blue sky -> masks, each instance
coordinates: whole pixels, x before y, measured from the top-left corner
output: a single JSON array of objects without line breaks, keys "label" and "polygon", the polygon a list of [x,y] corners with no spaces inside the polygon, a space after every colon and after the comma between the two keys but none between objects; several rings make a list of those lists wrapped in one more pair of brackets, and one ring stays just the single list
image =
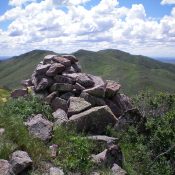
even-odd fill
[{"label": "blue sky", "polygon": [[140,54],[155,57],[175,57],[175,0],[4,0],[0,2],[0,55],[16,55],[35,49],[46,49],[58,52],[72,52],[80,49],[97,50],[110,48],[123,50],[135,54]]}]

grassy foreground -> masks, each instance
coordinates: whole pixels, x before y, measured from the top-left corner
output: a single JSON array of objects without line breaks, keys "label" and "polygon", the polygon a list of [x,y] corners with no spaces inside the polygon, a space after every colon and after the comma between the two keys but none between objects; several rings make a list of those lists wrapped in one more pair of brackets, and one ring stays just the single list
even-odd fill
[{"label": "grassy foreground", "polygon": [[[64,169],[65,173],[69,171],[76,172],[80,172],[84,174],[90,174],[91,171],[98,169],[91,161],[90,156],[93,153],[98,153],[99,149],[95,143],[84,138],[85,134],[78,134],[72,130],[58,126],[54,131],[53,139],[47,144],[31,136],[24,124],[27,118],[33,114],[41,113],[52,122],[52,112],[49,106],[38,98],[29,96],[27,99],[22,98],[14,100],[10,99],[7,102],[0,106],[0,128],[5,128],[5,134],[0,139],[0,159],[8,159],[10,154],[16,149],[24,150],[28,152],[34,162],[33,169],[28,173],[31,175],[41,175],[44,169],[43,162],[51,162],[55,165]],[[142,93],[134,98],[133,101],[147,119],[146,126],[146,130],[144,133],[140,133],[138,129],[130,126],[127,130],[117,132],[110,128],[106,132],[107,135],[114,136],[119,138],[121,147],[125,158],[124,164],[124,168],[128,173],[130,175],[173,175],[175,172],[174,162],[175,163],[175,116],[175,95],[161,93],[153,95],[150,93]],[[59,145],[58,154],[57,158],[53,159],[50,156],[49,146],[54,143]],[[111,175],[110,171],[105,169],[100,169],[102,175]]]}]

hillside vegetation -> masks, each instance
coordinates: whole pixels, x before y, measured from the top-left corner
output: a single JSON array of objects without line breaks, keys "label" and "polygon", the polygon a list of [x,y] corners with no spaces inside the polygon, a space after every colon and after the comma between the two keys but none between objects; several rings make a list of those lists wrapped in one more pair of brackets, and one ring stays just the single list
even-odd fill
[{"label": "hillside vegetation", "polygon": [[[109,49],[96,52],[88,51],[84,50],[80,50],[74,53],[73,53],[79,60],[83,70],[85,72],[101,76],[106,79],[111,79],[120,82],[124,88],[124,92],[131,95],[139,93],[138,91],[150,89],[153,90],[167,92],[175,92],[175,65],[160,62],[147,57],[141,56],[136,56],[122,51]],[[25,54],[15,57],[6,61],[0,62],[0,85],[6,86],[12,89],[20,86],[20,81],[23,79],[29,78],[35,67],[38,63],[42,60],[43,56],[54,52],[38,50],[34,50]]]}]

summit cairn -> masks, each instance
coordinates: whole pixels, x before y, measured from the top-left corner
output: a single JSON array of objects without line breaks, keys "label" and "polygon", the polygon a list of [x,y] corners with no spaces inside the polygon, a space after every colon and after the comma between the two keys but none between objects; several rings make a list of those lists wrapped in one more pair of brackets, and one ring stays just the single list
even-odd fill
[{"label": "summit cairn", "polygon": [[[46,55],[43,59],[36,67],[36,68],[32,74],[30,79],[24,80],[22,81],[23,89],[18,89],[12,92],[11,96],[14,98],[27,95],[27,89],[32,89],[33,93],[40,96],[44,100],[51,106],[53,110],[53,114],[55,121],[58,125],[67,124],[65,125],[74,124],[78,131],[84,131],[90,133],[96,134],[100,134],[104,133],[106,128],[108,125],[113,126],[117,124],[118,118],[122,115],[127,111],[133,109],[129,98],[125,95],[119,93],[121,86],[118,82],[115,82],[111,80],[105,80],[101,77],[81,72],[81,67],[76,57],[72,55]],[[54,126],[56,125],[54,122]]]}]

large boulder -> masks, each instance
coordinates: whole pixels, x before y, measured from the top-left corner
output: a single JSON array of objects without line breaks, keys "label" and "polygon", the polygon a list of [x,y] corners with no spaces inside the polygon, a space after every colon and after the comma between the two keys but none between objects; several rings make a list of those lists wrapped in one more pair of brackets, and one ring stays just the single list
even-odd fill
[{"label": "large boulder", "polygon": [[47,140],[51,139],[52,135],[52,131],[53,123],[45,119],[44,118],[42,115],[43,114],[39,114],[35,116],[27,121],[25,124],[27,126],[30,133],[31,134],[35,137],[40,139],[44,141],[49,141]]},{"label": "large boulder", "polygon": [[0,175],[12,175],[11,171],[11,167],[10,163],[6,160],[0,159]]},{"label": "large boulder", "polygon": [[116,117],[114,115],[108,106],[102,106],[98,107],[95,107],[78,114],[71,116],[68,123],[71,124],[75,125],[78,131],[82,132],[82,131],[91,133],[96,134],[101,134],[105,132],[106,131],[106,127],[109,125],[114,126],[117,121]]},{"label": "large boulder", "polygon": [[68,116],[73,116],[71,115],[77,114],[90,108],[91,106],[91,104],[83,99],[84,98],[76,97],[70,97],[69,101]]},{"label": "large boulder", "polygon": [[26,89],[17,89],[11,92],[11,97],[14,98],[23,97],[28,95],[28,90]]},{"label": "large boulder", "polygon": [[14,154],[13,152],[10,160],[10,163],[12,167],[12,170],[15,175],[19,174],[25,170],[31,167],[32,163],[32,161],[27,152],[21,151],[15,151]]}]

